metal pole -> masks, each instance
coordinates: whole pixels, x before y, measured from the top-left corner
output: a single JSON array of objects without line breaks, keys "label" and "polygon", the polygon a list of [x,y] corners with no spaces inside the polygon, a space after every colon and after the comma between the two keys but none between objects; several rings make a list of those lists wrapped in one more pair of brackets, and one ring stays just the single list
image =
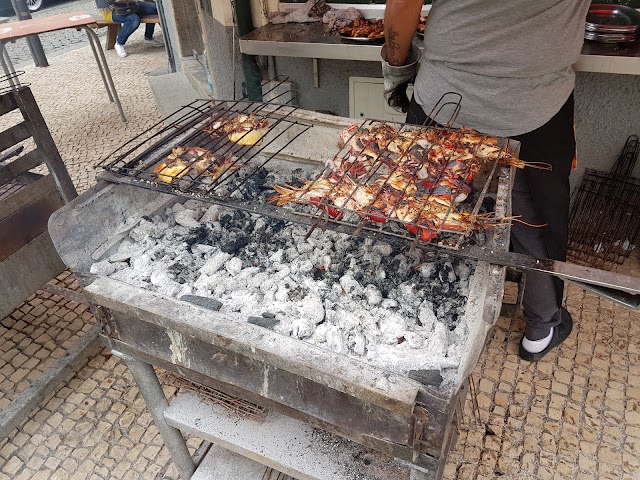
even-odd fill
[{"label": "metal pole", "polygon": [[103,79],[104,81],[104,76],[106,76],[107,83],[104,84],[106,88],[108,83],[107,91],[111,99],[111,95],[112,95],[117,107],[123,122],[127,121],[111,75],[106,58],[98,37],[91,27],[87,25],[81,27],[87,32],[87,34],[93,41],[92,45],[95,46],[94,55],[97,50],[99,56],[96,56],[96,61],[98,62],[98,66],[104,74]]},{"label": "metal pole", "polygon": [[195,471],[195,465],[184,439],[179,430],[167,424],[163,414],[169,405],[153,368],[150,364],[136,359],[127,355],[118,354],[128,366],[136,382],[148,408],[161,435],[176,467],[182,479],[190,479]]},{"label": "metal pole", "polygon": [[[31,35],[26,37],[25,37],[32,57],[36,66],[41,67],[45,67],[49,66],[48,62],[38,35]],[[19,20],[24,20],[33,19],[29,11],[25,0],[11,0],[12,6]]]}]

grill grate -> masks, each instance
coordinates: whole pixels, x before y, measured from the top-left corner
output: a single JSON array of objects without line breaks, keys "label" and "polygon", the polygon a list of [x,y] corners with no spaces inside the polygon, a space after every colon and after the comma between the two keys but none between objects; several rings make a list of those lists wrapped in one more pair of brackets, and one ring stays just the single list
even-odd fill
[{"label": "grill grate", "polygon": [[587,169],[581,183],[576,191],[570,215],[570,224],[568,258],[575,263],[600,269],[611,270],[615,264],[622,264],[629,256],[640,233],[640,179],[631,176],[640,152],[640,138],[632,134],[627,140],[623,149],[609,173]]},{"label": "grill grate", "polygon": [[571,213],[571,222],[568,259],[574,263],[601,269],[610,270],[616,264],[621,264],[631,254],[640,232],[640,178],[613,176],[609,173],[587,169],[578,189]]},{"label": "grill grate", "polygon": [[[450,128],[398,125],[397,129],[387,123],[368,120],[363,122],[344,141],[345,145],[334,159],[315,179],[293,193],[298,197],[292,200],[296,213],[311,218],[311,230],[329,223],[350,227],[356,235],[364,231],[395,236],[409,240],[414,243],[430,243],[437,240],[438,245],[458,250],[464,240],[481,226],[487,227],[503,225],[503,221],[489,211],[479,215],[497,170],[498,162],[488,162],[482,171],[474,171],[471,162],[464,164],[457,176],[462,179],[478,174],[474,184],[477,195],[475,201],[455,206],[454,199],[467,194],[469,187],[465,181],[443,187],[450,160],[446,157],[438,163],[427,180],[421,172],[433,165],[428,156],[435,147],[422,148],[415,136],[410,140],[414,131],[433,137],[433,145],[438,145],[456,133]],[[354,158],[353,145],[356,140],[371,133],[369,129],[388,128],[395,130],[386,146],[378,151],[375,142],[361,143],[361,152],[373,146],[376,152]],[[408,170],[402,166],[407,154],[390,151],[389,145],[396,143],[404,140],[407,153],[415,147],[421,152]],[[409,202],[419,198],[408,217],[416,219],[410,221],[398,218],[400,211],[409,211]],[[429,222],[421,221],[423,217],[429,216],[427,210],[435,210],[438,217]],[[314,201],[313,192],[328,188],[325,196]],[[500,155],[504,155],[508,147],[508,141],[500,147]],[[357,196],[366,196],[366,201],[358,205]],[[306,207],[310,204],[317,209],[315,213]],[[491,137],[480,136],[482,142]],[[463,147],[455,144],[452,150]],[[283,190],[285,198],[289,193]],[[342,198],[338,204],[335,198]]]},{"label": "grill grate", "polygon": [[[222,101],[196,100],[176,113],[159,122],[132,141],[122,146],[97,165],[121,177],[127,177],[144,186],[169,193],[224,200],[231,199],[244,183],[302,134],[312,126],[290,118],[297,108],[287,105],[278,105],[241,101]],[[242,114],[256,122],[268,122],[268,128],[260,141],[250,144],[242,144],[245,137],[249,143],[248,133],[241,133],[238,142],[232,141],[224,131],[224,124]],[[166,160],[171,154],[179,161],[174,163],[175,167],[157,170],[162,164],[172,165]],[[176,156],[176,147],[184,147],[185,152]]]},{"label": "grill grate", "polygon": [[[507,154],[510,142],[444,126],[412,126],[367,120],[353,126],[342,135],[344,146],[319,174],[307,180],[307,189],[322,180],[333,179],[335,184],[327,197],[315,202],[296,199],[285,209],[257,200],[255,190],[245,189],[249,179],[264,171],[264,167],[303,134],[312,128],[310,117],[293,106],[241,101],[198,100],[163,120],[114,152],[97,165],[110,172],[105,179],[199,199],[310,226],[309,234],[318,227],[356,235],[363,234],[376,238],[400,238],[413,243],[433,243],[455,251],[472,236],[477,243],[484,243],[484,228],[504,226],[509,219],[497,217],[487,195],[497,182],[498,161],[462,162],[450,156],[463,149],[474,159],[480,158],[479,148],[491,144],[495,158],[518,160],[520,168],[526,164]],[[239,115],[249,115],[259,128],[268,125],[261,134],[242,145],[245,133],[230,137],[226,128]],[[366,168],[359,173],[347,168],[336,168],[336,164],[347,165],[353,161],[353,142],[359,142],[363,148],[378,149],[368,156]],[[391,132],[390,141],[382,146],[360,139],[372,129],[386,129]],[[444,96],[431,112],[436,116],[445,107],[453,109],[453,115],[447,125],[453,122],[460,107],[459,94],[452,103]],[[343,198],[344,204],[338,207],[326,199],[340,193],[332,190],[341,182],[348,182],[354,187]],[[360,190],[375,188],[368,203],[354,206],[352,201]],[[448,153],[434,163],[432,158],[438,145],[449,145]],[[455,166],[459,182],[443,186]],[[397,217],[410,206],[413,210],[413,221]],[[462,144],[465,135],[475,137],[473,144]],[[470,197],[458,205],[453,204],[464,194]],[[392,151],[391,146],[403,142],[401,150]],[[382,213],[376,205],[386,202],[387,207]],[[422,142],[426,135],[432,140],[427,145]],[[422,218],[434,212],[426,224]],[[543,165],[527,164],[535,168],[547,168]],[[209,154],[201,150],[185,150],[194,147],[205,149]],[[430,171],[428,178],[424,179],[423,171]],[[473,175],[473,190],[468,186]],[[204,168],[197,163],[205,159]],[[304,187],[295,187],[304,194]],[[177,146],[186,148],[178,151]]]}]

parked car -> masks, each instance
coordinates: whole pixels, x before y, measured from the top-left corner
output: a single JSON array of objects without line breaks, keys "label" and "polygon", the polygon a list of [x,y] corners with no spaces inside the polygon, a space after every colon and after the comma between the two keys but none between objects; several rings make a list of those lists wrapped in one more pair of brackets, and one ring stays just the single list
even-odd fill
[{"label": "parked car", "polygon": [[[14,16],[15,13],[10,0],[0,0],[0,16]],[[40,9],[44,4],[46,0],[26,0],[27,7],[31,11],[36,11]]]}]

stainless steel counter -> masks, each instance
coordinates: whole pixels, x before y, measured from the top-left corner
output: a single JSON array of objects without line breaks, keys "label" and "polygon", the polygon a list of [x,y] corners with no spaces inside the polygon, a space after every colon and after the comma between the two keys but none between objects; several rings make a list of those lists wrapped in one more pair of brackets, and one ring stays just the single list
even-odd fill
[{"label": "stainless steel counter", "polygon": [[[343,42],[340,37],[327,31],[321,23],[301,24],[267,25],[257,29],[240,39],[240,48],[242,53],[256,55],[279,56],[325,59],[365,61],[379,62],[381,46],[348,44]],[[585,43],[579,60],[574,66],[575,71],[640,75],[640,42],[636,41],[623,47],[597,44],[591,42]]]}]

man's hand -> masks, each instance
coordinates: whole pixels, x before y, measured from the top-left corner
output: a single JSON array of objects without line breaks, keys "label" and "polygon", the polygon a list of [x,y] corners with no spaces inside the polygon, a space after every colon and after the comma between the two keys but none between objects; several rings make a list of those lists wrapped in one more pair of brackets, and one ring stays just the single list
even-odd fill
[{"label": "man's hand", "polygon": [[420,56],[420,52],[412,42],[417,29],[421,11],[423,4],[423,0],[387,0],[384,19],[385,29],[385,44],[382,50],[382,68],[384,80],[384,95],[387,102],[393,109],[406,113],[409,106],[409,101],[406,91],[408,84],[413,81],[417,73]]},{"label": "man's hand", "polygon": [[419,62],[421,55],[420,50],[413,44],[410,45],[409,53],[406,56],[406,64],[402,66],[394,66],[389,64],[386,59],[388,58],[386,43],[382,49],[382,69],[384,80],[384,97],[390,107],[397,111],[407,113],[410,103],[407,94],[407,88],[409,84],[414,81],[419,67]]}]

